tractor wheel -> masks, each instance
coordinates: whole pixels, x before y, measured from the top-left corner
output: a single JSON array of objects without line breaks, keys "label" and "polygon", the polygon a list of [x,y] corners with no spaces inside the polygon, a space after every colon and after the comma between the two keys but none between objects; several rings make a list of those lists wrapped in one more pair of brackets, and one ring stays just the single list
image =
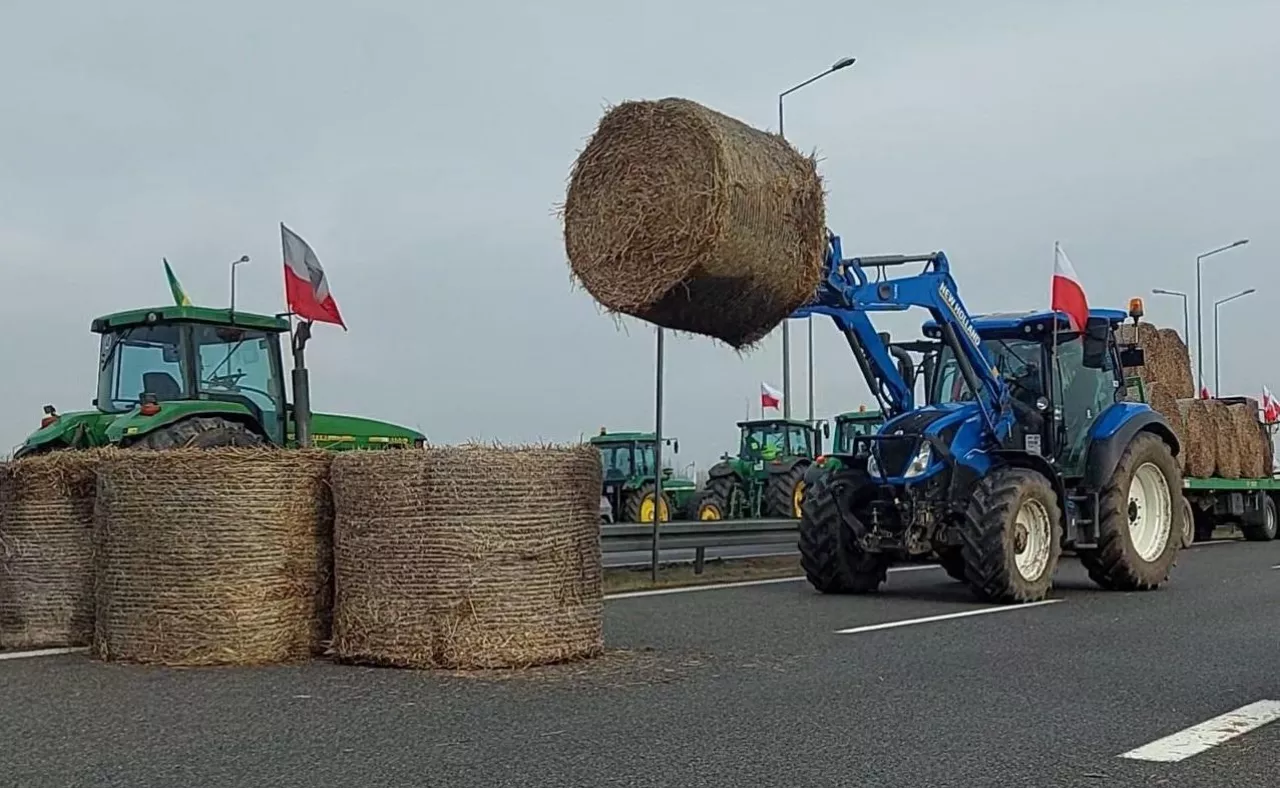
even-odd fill
[{"label": "tractor wheel", "polygon": [[725,510],[716,496],[704,490],[691,499],[686,517],[687,520],[710,521],[716,521],[725,519]]},{"label": "tractor wheel", "polygon": [[947,574],[953,579],[962,582],[967,582],[963,553],[961,549],[952,548],[939,553],[939,563]]},{"label": "tractor wheel", "polygon": [[801,504],[806,486],[805,481],[805,474],[811,463],[807,462],[797,462],[789,471],[770,475],[766,496],[766,509],[771,516],[786,518],[800,518],[802,514]]},{"label": "tractor wheel", "polygon": [[1189,498],[1183,496],[1181,509],[1182,513],[1181,526],[1181,547],[1185,548],[1190,546],[1194,543],[1196,534],[1195,517],[1193,506]]},{"label": "tractor wheel", "polygon": [[1167,579],[1182,541],[1179,527],[1182,479],[1177,460],[1164,442],[1153,433],[1140,433],[1133,440],[1123,454],[1111,479],[1101,492],[1099,499],[1099,540],[1097,548],[1076,551],[1093,582],[1108,590],[1153,590]]},{"label": "tractor wheel", "polygon": [[1012,603],[1039,601],[1049,594],[1061,550],[1061,530],[1062,514],[1056,492],[1046,477],[1033,471],[1019,468],[1002,468],[994,471],[979,484],[969,505],[969,523],[963,534],[965,543],[961,549],[967,581],[976,596],[985,601]]},{"label": "tractor wheel", "polygon": [[[705,488],[699,498],[699,516],[695,519],[734,519],[742,507],[743,488],[736,476],[729,475],[709,479]],[[702,514],[702,510],[713,510],[719,512],[719,517],[706,518]]]},{"label": "tractor wheel", "polygon": [[840,501],[847,485],[855,483],[848,472],[834,472],[823,476],[804,492],[798,539],[802,567],[809,582],[819,592],[827,594],[863,594],[875,592],[886,579],[888,562],[884,557],[863,552],[852,544],[851,534],[840,514]]},{"label": "tractor wheel", "polygon": [[183,448],[244,447],[266,445],[266,440],[243,424],[219,417],[194,417],[179,421],[156,430],[129,444],[127,447],[154,450],[165,450]]},{"label": "tractor wheel", "polygon": [[[654,519],[654,484],[650,482],[642,485],[636,490],[626,496],[624,507],[624,521],[636,523],[652,523]],[[669,495],[664,491],[661,498],[659,522],[670,522],[673,508]]]},{"label": "tractor wheel", "polygon": [[1263,498],[1263,507],[1258,519],[1250,524],[1241,526],[1241,531],[1245,539],[1251,541],[1271,541],[1277,537],[1277,512],[1275,504],[1271,496],[1264,493]]}]

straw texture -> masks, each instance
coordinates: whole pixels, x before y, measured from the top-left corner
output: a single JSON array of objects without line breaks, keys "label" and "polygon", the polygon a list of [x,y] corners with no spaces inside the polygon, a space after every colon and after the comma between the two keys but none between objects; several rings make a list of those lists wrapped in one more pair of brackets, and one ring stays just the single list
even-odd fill
[{"label": "straw texture", "polygon": [[1216,437],[1214,433],[1215,425],[1207,401],[1191,398],[1177,400],[1186,441],[1183,452],[1186,461],[1184,471],[1186,475],[1197,478],[1203,478],[1213,476],[1216,465]]},{"label": "straw texture", "polygon": [[1188,435],[1177,400],[1163,383],[1154,382],[1147,385],[1147,401],[1151,408],[1162,415],[1173,430],[1182,448],[1179,453],[1178,458],[1181,468],[1185,473],[1188,453],[1187,448]]},{"label": "straw texture", "polygon": [[333,455],[321,450],[217,448],[158,452],[126,451],[100,465],[95,535],[96,613],[93,654],[100,659],[179,666],[271,664],[305,659],[318,648],[322,630],[322,611],[327,608],[325,546],[333,527],[325,477]]},{"label": "straw texture", "polygon": [[564,207],[564,242],[573,277],[605,308],[668,328],[711,336],[739,349],[753,344],[814,295],[819,284],[827,242],[823,186],[813,158],[801,155],[785,140],[684,98],[666,98],[655,101],[628,101],[608,110],[573,166]]},{"label": "straw texture", "polygon": [[104,453],[95,451],[58,451],[17,460],[0,467],[0,647],[24,649],[86,645],[91,638],[93,621],[92,538],[96,469]]},{"label": "straw texture", "polygon": [[1217,399],[1205,400],[1212,420],[1215,448],[1215,475],[1222,478],[1234,479],[1240,477],[1240,456],[1235,425],[1227,404]]},{"label": "straw texture", "polygon": [[335,573],[334,653],[343,660],[412,668],[485,669],[532,666],[600,655],[603,649],[601,565],[598,512],[602,470],[598,451],[591,446],[506,448],[470,445],[411,452],[352,452],[336,456],[332,470],[335,510]]},{"label": "straw texture", "polygon": [[1244,478],[1256,479],[1270,474],[1270,467],[1265,465],[1265,453],[1262,434],[1259,428],[1258,405],[1257,400],[1247,399],[1244,403],[1235,403],[1228,405],[1238,451],[1240,476]]}]

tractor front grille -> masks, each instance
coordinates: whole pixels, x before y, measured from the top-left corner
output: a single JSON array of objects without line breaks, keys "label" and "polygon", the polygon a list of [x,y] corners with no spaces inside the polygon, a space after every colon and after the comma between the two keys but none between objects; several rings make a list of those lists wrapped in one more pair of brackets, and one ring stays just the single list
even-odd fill
[{"label": "tractor front grille", "polygon": [[921,437],[917,435],[881,435],[875,443],[875,452],[881,472],[886,476],[901,476],[917,452]]}]

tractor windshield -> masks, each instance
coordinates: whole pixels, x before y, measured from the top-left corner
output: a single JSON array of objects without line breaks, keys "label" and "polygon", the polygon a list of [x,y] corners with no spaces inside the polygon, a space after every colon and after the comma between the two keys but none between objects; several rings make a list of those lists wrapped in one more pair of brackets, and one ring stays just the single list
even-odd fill
[{"label": "tractor windshield", "polygon": [[196,373],[200,398],[241,404],[248,408],[268,430],[278,429],[284,409],[283,376],[277,334],[233,326],[196,324],[192,328],[193,342],[198,359]]},{"label": "tractor windshield", "polygon": [[[1044,345],[1040,341],[1020,339],[987,339],[982,342],[982,348],[1011,390],[1011,395],[1031,406],[1046,391],[1043,373],[1043,359]],[[955,355],[951,348],[944,346],[940,353],[933,394],[931,401],[938,403],[949,403],[973,400],[973,396],[961,372]]]},{"label": "tractor windshield", "polygon": [[97,401],[99,410],[108,413],[124,413],[138,405],[144,392],[152,394],[161,402],[189,398],[188,378],[181,351],[183,334],[182,326],[161,324],[127,328],[120,331],[103,334]]},{"label": "tractor windshield", "polygon": [[624,479],[630,477],[632,473],[632,450],[630,444],[615,444],[611,445],[600,445],[599,449],[605,477],[609,479]]},{"label": "tractor windshield", "polygon": [[810,439],[809,431],[802,426],[779,423],[750,425],[744,428],[741,454],[744,459],[753,460],[770,460],[785,456],[811,456]]},{"label": "tractor windshield", "polygon": [[855,437],[873,434],[877,432],[881,422],[877,420],[850,419],[837,423],[835,446],[836,453],[847,454],[853,454]]}]

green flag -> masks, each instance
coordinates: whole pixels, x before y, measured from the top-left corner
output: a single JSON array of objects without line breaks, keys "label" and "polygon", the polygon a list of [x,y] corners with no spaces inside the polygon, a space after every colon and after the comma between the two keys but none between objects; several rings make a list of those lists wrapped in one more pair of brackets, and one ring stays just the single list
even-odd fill
[{"label": "green flag", "polygon": [[164,266],[169,286],[176,304],[179,306],[191,306],[192,303],[180,284],[173,272],[166,258],[164,260]]}]

